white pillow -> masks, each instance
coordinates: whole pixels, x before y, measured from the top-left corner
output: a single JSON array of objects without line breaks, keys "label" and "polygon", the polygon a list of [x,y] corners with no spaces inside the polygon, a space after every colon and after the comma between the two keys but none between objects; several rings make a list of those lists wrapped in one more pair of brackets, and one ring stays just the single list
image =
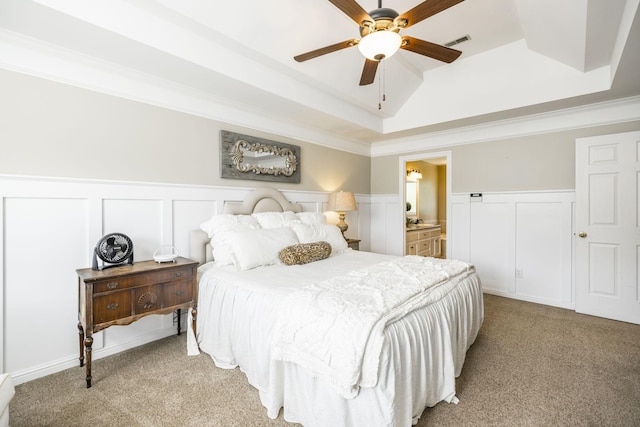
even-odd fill
[{"label": "white pillow", "polygon": [[246,270],[261,266],[265,266],[280,263],[279,252],[286,247],[299,243],[295,233],[290,227],[282,227],[281,228],[257,229],[230,232],[229,237],[229,241],[233,256],[235,266],[239,270]]},{"label": "white pillow", "polygon": [[294,231],[300,243],[309,243],[321,241],[326,241],[331,245],[333,254],[348,248],[348,245],[340,230],[337,226],[328,224],[305,224],[300,223],[296,224],[292,224],[291,227]]},{"label": "white pillow", "polygon": [[211,238],[212,252],[215,264],[215,266],[222,266],[234,264],[233,247],[232,249],[231,243],[234,231],[222,231],[217,233]]},{"label": "white pillow", "polygon": [[301,212],[296,214],[297,219],[301,222],[307,224],[326,224],[326,218],[324,214],[316,212]]},{"label": "white pillow", "polygon": [[207,233],[210,239],[218,232],[227,231],[235,231],[245,229],[252,229],[259,228],[260,226],[255,218],[250,215],[243,215],[221,214],[213,216],[213,217],[200,225],[201,230]]},{"label": "white pillow", "polygon": [[297,220],[296,215],[290,211],[285,212],[269,212],[255,213],[251,215],[256,220],[260,227],[265,228],[274,228],[283,227],[289,225],[289,222]]}]

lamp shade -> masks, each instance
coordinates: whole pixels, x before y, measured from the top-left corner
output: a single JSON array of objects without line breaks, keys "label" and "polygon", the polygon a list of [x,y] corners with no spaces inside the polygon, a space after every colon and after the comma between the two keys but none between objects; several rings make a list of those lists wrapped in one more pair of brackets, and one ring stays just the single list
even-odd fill
[{"label": "lamp shade", "polygon": [[358,44],[358,47],[361,53],[368,59],[376,61],[381,61],[390,57],[400,48],[402,42],[402,38],[397,32],[384,30],[380,30],[369,34],[362,38]]},{"label": "lamp shade", "polygon": [[330,194],[328,204],[328,210],[337,212],[341,212],[352,211],[357,209],[356,204],[354,193],[352,192],[339,191]]}]

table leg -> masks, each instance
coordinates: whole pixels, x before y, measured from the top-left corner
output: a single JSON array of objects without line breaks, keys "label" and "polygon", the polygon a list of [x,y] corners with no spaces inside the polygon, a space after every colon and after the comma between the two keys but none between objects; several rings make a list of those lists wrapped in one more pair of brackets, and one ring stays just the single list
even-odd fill
[{"label": "table leg", "polygon": [[78,327],[79,339],[79,357],[80,367],[84,367],[84,330],[81,323],[79,322],[77,326]]},{"label": "table leg", "polygon": [[86,360],[86,378],[87,388],[91,388],[91,382],[92,378],[91,374],[92,356],[92,349],[93,337],[87,337],[84,341]]},{"label": "table leg", "polygon": [[181,310],[179,307],[177,310],[177,335],[180,335],[181,329]]},{"label": "table leg", "polygon": [[196,324],[197,310],[195,306],[191,308],[192,318],[192,329],[194,336],[196,332]]}]

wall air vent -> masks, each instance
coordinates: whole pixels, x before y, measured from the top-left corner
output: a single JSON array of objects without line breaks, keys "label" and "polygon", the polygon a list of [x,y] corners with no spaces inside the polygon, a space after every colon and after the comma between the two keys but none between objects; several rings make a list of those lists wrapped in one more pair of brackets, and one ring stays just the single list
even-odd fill
[{"label": "wall air vent", "polygon": [[449,47],[456,45],[469,40],[471,39],[469,35],[465,35],[457,39],[444,44],[444,46]]}]

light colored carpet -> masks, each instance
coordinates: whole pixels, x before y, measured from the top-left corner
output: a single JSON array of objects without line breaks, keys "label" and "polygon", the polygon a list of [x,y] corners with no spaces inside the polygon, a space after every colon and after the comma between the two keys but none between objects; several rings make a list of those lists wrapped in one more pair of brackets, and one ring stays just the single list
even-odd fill
[{"label": "light colored carpet", "polygon": [[[469,351],[462,374],[457,381],[458,405],[441,403],[425,411],[417,426],[640,426],[640,326],[577,314],[571,311],[492,296],[485,294],[485,321],[478,338]],[[10,406],[10,425],[14,427],[53,426],[247,426],[295,426],[280,417],[274,421],[268,418],[255,389],[249,386],[243,373],[238,370],[216,369],[208,355],[187,356],[185,335],[161,340],[93,362],[93,388],[85,389],[84,368],[77,367],[17,386],[15,396]]]}]

